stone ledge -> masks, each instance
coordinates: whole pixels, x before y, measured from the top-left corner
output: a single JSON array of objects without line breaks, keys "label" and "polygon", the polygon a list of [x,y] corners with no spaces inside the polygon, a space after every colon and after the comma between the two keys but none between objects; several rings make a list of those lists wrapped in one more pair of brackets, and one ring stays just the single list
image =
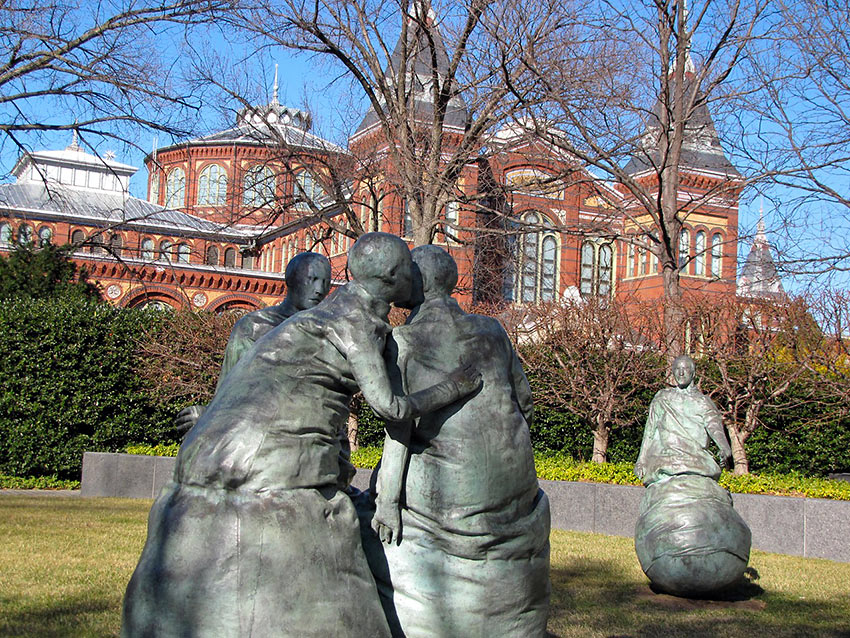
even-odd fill
[{"label": "stone ledge", "polygon": [[[850,541],[845,533],[850,527],[850,501],[763,495],[733,494],[734,506],[753,531],[753,548],[770,552],[850,562]],[[632,537],[644,487],[541,480],[540,484],[549,497],[551,507],[552,528]],[[85,452],[83,460],[81,496],[89,497],[155,498],[165,483],[172,477],[176,459],[169,457],[150,457],[133,455]],[[360,489],[368,488],[371,471],[360,469],[351,484]]]}]

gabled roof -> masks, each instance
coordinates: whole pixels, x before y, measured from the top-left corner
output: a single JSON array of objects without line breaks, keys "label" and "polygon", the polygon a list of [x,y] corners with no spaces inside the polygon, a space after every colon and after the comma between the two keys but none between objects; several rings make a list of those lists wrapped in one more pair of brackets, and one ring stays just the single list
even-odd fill
[{"label": "gabled roof", "polygon": [[766,236],[763,221],[760,219],[757,233],[738,281],[737,292],[739,296],[751,298],[758,297],[772,297],[781,296],[785,294],[772,254],[770,245]]},{"label": "gabled roof", "polygon": [[[426,21],[428,25],[427,29],[417,22],[409,20],[407,35],[408,59],[404,58],[404,38],[400,35],[383,75],[392,82],[402,73],[408,74],[408,82],[412,91],[413,107],[417,119],[427,124],[433,119],[434,105],[430,89],[433,70],[431,55],[432,51],[429,36],[433,39],[433,49],[436,59],[436,70],[442,82],[449,70],[449,58],[432,10],[429,9]],[[467,105],[461,96],[454,96],[448,103],[444,121],[446,127],[466,130],[470,117]],[[356,137],[378,124],[379,120],[373,105],[371,105],[352,137]]]},{"label": "gabled roof", "polygon": [[[697,90],[693,111],[685,127],[685,136],[681,154],[680,167],[722,174],[729,178],[739,177],[740,173],[725,155],[704,95]],[[662,118],[666,106],[659,96],[646,122],[646,129],[642,141],[642,146],[626,165],[625,171],[630,174],[636,174],[649,170],[655,170],[663,166],[664,157],[658,145]],[[685,75],[685,95],[689,95],[693,88],[694,74],[688,71]],[[674,91],[672,83],[669,90]]]}]

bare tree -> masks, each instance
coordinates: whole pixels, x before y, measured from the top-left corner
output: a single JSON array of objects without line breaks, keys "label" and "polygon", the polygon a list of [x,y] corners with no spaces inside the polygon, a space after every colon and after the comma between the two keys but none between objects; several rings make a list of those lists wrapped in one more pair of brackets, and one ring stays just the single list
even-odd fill
[{"label": "bare tree", "polygon": [[[528,372],[538,380],[536,401],[564,410],[589,423],[593,433],[592,462],[605,462],[611,433],[614,429],[629,426],[638,421],[644,409],[642,391],[659,383],[664,377],[664,361],[655,355],[639,329],[633,313],[626,313],[623,304],[592,301],[529,308],[525,317],[514,325],[525,326],[527,343],[521,347],[524,363]],[[649,327],[644,321],[643,328]]]},{"label": "bare tree", "polygon": [[25,3],[7,2],[0,5],[0,132],[22,152],[28,151],[28,136],[48,131],[75,130],[83,136],[127,139],[125,125],[142,126],[184,134],[187,112],[199,106],[192,96],[176,89],[173,61],[163,61],[157,51],[173,49],[173,41],[181,35],[176,29],[211,21],[232,6],[230,0],[122,0],[110,3],[58,3],[51,0],[35,0]]},{"label": "bare tree", "polygon": [[665,350],[671,358],[684,350],[680,328],[684,318],[680,270],[698,255],[680,252],[680,234],[685,223],[697,210],[735,203],[746,180],[725,156],[710,110],[749,90],[743,68],[748,51],[755,45],[769,5],[768,1],[706,0],[689,3],[673,0],[620,4],[602,0],[589,6],[578,57],[573,55],[575,37],[564,44],[555,41],[528,51],[523,61],[535,78],[530,84],[511,84],[514,95],[521,97],[540,137],[612,181],[623,195],[623,201],[613,201],[625,221],[619,235],[625,241],[649,250],[656,257],[663,281]]}]

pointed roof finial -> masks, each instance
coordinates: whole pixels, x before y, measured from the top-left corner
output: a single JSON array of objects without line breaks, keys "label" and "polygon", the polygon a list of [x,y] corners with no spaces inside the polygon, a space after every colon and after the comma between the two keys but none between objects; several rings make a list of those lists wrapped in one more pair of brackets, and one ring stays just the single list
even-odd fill
[{"label": "pointed roof finial", "polygon": [[275,67],[273,90],[273,95],[272,99],[271,104],[276,106],[279,105],[278,90],[279,92],[278,77],[278,65],[276,62]]},{"label": "pointed roof finial", "polygon": [[73,131],[71,144],[65,150],[74,151],[80,151],[82,150],[79,144],[79,140],[78,131],[76,127],[77,123],[76,118],[74,122],[74,127]]},{"label": "pointed roof finial", "polygon": [[766,232],[764,220],[764,198],[762,194],[760,198],[760,203],[759,220],[757,224],[757,232],[754,241],[754,245],[759,243],[763,244],[767,244]]}]

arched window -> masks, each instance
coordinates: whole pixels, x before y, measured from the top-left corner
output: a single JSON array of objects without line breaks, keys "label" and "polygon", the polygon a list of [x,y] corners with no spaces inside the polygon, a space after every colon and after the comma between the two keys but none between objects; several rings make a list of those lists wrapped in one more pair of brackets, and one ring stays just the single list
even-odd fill
[{"label": "arched window", "polygon": [[297,185],[295,195],[296,200],[302,202],[301,206],[308,207],[304,202],[305,200],[311,202],[315,205],[321,206],[326,196],[322,187],[308,170],[303,170],[296,174]]},{"label": "arched window", "polygon": [[81,230],[74,230],[71,235],[71,242],[75,247],[80,248],[85,240],[85,233]]},{"label": "arched window", "polygon": [[149,238],[144,238],[141,243],[141,258],[148,261],[152,261],[154,258],[154,244],[153,240]]},{"label": "arched window", "polygon": [[219,263],[219,249],[215,246],[209,246],[206,251],[206,257],[205,261],[206,265],[217,266]]},{"label": "arched window", "polygon": [[164,261],[170,262],[172,260],[173,244],[170,240],[162,240],[159,245],[159,260]]},{"label": "arched window", "polygon": [[180,243],[177,248],[177,261],[181,263],[190,263],[190,258],[191,250],[189,246],[184,243]]},{"label": "arched window", "polygon": [[634,245],[630,243],[627,248],[626,269],[626,276],[631,278],[634,274],[634,257],[635,249]]},{"label": "arched window", "polygon": [[103,236],[100,232],[91,238],[92,242],[92,253],[102,255],[107,253]]},{"label": "arched window", "polygon": [[212,206],[221,206],[225,204],[226,200],[227,178],[226,174],[223,168],[216,164],[211,164],[204,168],[199,177],[198,184],[198,198],[197,202],[199,206],[209,205]]},{"label": "arched window", "polygon": [[582,296],[598,296],[607,297],[611,295],[613,268],[613,249],[611,244],[600,240],[587,240],[582,245],[580,253],[580,292]]},{"label": "arched window", "polygon": [[241,267],[245,269],[253,269],[254,265],[254,256],[249,254],[242,254],[242,262]]},{"label": "arched window", "polygon": [[712,236],[711,245],[711,275],[716,278],[720,278],[722,273],[722,245],[723,241],[720,233],[716,233]]},{"label": "arched window", "polygon": [[27,224],[21,224],[19,227],[18,239],[18,243],[22,245],[28,244],[32,243],[33,239],[33,228]]},{"label": "arched window", "polygon": [[39,246],[42,247],[52,242],[53,233],[51,229],[46,226],[42,226],[39,230],[38,234],[39,238]]},{"label": "arched window", "polygon": [[638,261],[638,272],[640,276],[644,276],[647,274],[648,258],[648,254],[647,250],[644,246],[640,246],[637,253]]},{"label": "arched window", "polygon": [[224,267],[236,267],[236,250],[233,248],[227,248],[224,253]]},{"label": "arched window", "polygon": [[679,242],[679,250],[678,263],[680,270],[685,270],[687,267],[689,256],[690,242],[689,233],[686,229],[682,229],[680,233]]},{"label": "arched window", "polygon": [[2,223],[0,226],[0,245],[9,245],[12,240],[12,229],[10,224],[6,223]]},{"label": "arched window", "polygon": [[698,276],[705,276],[706,250],[706,235],[704,231],[698,231],[695,235],[695,246],[694,269],[694,274]]},{"label": "arched window", "polygon": [[243,182],[243,203],[248,206],[259,207],[264,207],[273,205],[275,201],[276,180],[273,172],[269,167],[257,165],[250,168],[246,171]]},{"label": "arched window", "polygon": [[166,190],[165,207],[170,208],[180,208],[184,206],[185,202],[185,185],[186,187],[185,172],[179,167],[172,170],[168,175],[166,186]]},{"label": "arched window", "polygon": [[512,257],[505,273],[504,295],[506,299],[523,303],[532,303],[538,301],[551,301],[556,299],[558,291],[557,283],[558,265],[560,251],[559,242],[554,230],[546,229],[547,221],[536,212],[525,213],[521,220],[523,224],[533,227],[542,227],[523,234],[519,238],[509,240],[508,248]]},{"label": "arched window", "polygon": [[110,246],[112,254],[116,256],[121,256],[123,249],[123,239],[121,235],[116,233],[111,236],[110,241]]}]

